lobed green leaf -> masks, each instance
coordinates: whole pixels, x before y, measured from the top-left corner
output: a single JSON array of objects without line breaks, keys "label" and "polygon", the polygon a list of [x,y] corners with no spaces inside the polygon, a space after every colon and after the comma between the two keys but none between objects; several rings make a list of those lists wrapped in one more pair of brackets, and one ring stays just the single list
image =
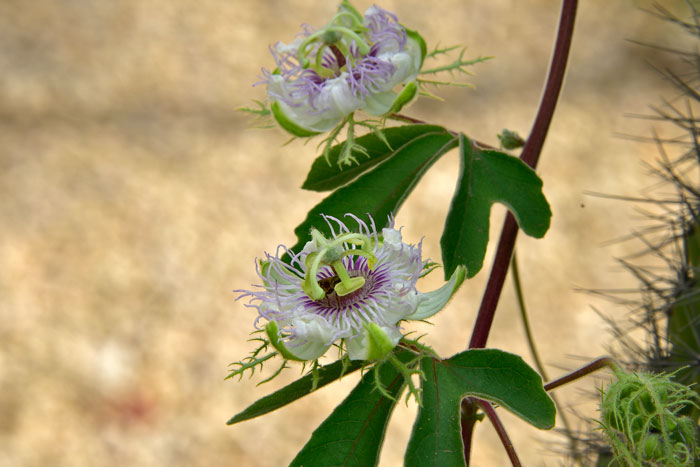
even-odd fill
[{"label": "lobed green leaf", "polygon": [[423,405],[420,409],[409,442],[405,459],[405,466],[464,466],[463,449],[460,424],[461,402],[464,397],[472,396],[494,402],[511,411],[536,427],[542,429],[548,429],[554,426],[556,410],[552,401],[544,390],[540,376],[517,355],[494,349],[473,349],[458,354],[447,360],[442,361],[427,357],[420,362],[425,376],[423,383]]},{"label": "lobed green leaf", "polygon": [[482,267],[487,248],[489,233],[489,221],[491,206],[496,202],[503,204],[513,213],[521,228],[528,235],[539,238],[544,236],[549,228],[551,219],[551,210],[542,190],[542,181],[529,166],[516,157],[497,151],[483,150],[476,148],[466,136],[461,133],[460,138],[461,167],[458,183],[451,203],[441,241],[441,245],[445,277],[450,277],[458,265],[465,265],[467,269],[467,277],[470,278],[477,274]]}]

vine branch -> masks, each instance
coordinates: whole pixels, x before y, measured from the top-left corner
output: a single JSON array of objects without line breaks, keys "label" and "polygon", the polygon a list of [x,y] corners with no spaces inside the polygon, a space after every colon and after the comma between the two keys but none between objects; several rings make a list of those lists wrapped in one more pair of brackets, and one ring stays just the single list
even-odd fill
[{"label": "vine branch", "polygon": [[[535,121],[520,157],[526,163],[535,170],[552,118],[560,92],[567,64],[574,26],[578,0],[563,0],[555,47],[546,84]],[[486,289],[483,296],[468,348],[483,348],[486,344],[509,265],[517,235],[518,227],[513,215],[509,212],[505,219]],[[465,423],[474,423],[477,406],[468,398],[462,402],[463,424],[464,457],[468,464],[471,448],[471,434],[473,430],[465,430]],[[464,434],[470,435],[467,439]]]},{"label": "vine branch", "polygon": [[[534,169],[537,165],[548,129],[551,122],[561,88],[568,58],[573,31],[577,4],[577,0],[563,0],[563,3],[555,49],[547,81],[536,119],[521,155],[520,159]],[[477,317],[469,347],[474,348],[483,348],[487,340],[510,261],[518,228],[514,217],[509,213],[506,217],[489,279]]]},{"label": "vine branch", "polygon": [[607,357],[601,357],[582,367],[566,375],[544,385],[544,390],[549,391],[592,373],[602,368],[607,367],[614,371],[620,371],[621,369],[620,365],[613,358]]}]

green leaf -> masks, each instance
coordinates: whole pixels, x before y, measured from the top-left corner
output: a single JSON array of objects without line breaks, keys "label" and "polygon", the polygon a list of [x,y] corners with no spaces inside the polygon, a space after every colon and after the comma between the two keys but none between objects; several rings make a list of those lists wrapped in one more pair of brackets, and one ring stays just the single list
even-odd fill
[{"label": "green leaf", "polygon": [[423,405],[419,411],[408,446],[405,461],[405,466],[464,466],[460,422],[461,400],[468,395],[494,402],[511,411],[536,427],[542,429],[548,429],[554,426],[556,412],[554,404],[545,391],[540,376],[518,356],[495,349],[472,349],[456,355],[445,361],[428,358],[422,359],[421,364],[426,378],[423,382]]},{"label": "green leaf", "polygon": [[[379,370],[380,381],[394,400],[384,397],[376,387],[374,371],[367,372],[360,382],[347,397],[314,432],[311,438],[291,463],[290,467],[298,466],[309,467],[355,466],[360,467],[377,465],[380,449],[383,442],[389,418],[405,385],[404,379],[394,366],[385,363]],[[396,355],[404,362],[413,357],[412,353],[404,351]]]},{"label": "green leaf", "polygon": [[441,245],[445,277],[450,277],[458,265],[465,265],[467,269],[467,277],[471,278],[478,273],[482,266],[488,243],[490,210],[493,203],[497,202],[503,204],[513,213],[521,228],[528,235],[539,238],[543,237],[550,225],[551,211],[548,203],[542,192],[542,181],[532,169],[518,158],[496,151],[481,150],[473,146],[468,138],[461,133],[460,138],[461,168],[459,180],[451,203],[441,241]]},{"label": "green leaf", "polygon": [[[313,382],[313,375],[309,374],[275,392],[258,400],[243,411],[228,420],[227,424],[230,425],[251,419],[268,413],[286,405],[312,392]],[[339,360],[329,365],[318,368],[318,380],[316,390],[338,379],[343,375],[346,375],[361,368],[364,362],[358,361],[352,361],[343,373],[343,362]]]},{"label": "green leaf", "polygon": [[294,231],[299,241],[290,249],[295,252],[300,252],[306,242],[311,239],[310,231],[313,226],[326,236],[331,236],[330,228],[320,214],[330,215],[342,220],[345,213],[352,213],[366,221],[368,213],[375,220],[378,230],[387,224],[389,215],[395,214],[422,176],[437,159],[450,149],[457,147],[457,138],[443,129],[421,134],[399,147],[377,167],[361,176],[351,183],[335,191],[310,210],[306,218]]},{"label": "green leaf", "polygon": [[[315,160],[302,188],[311,191],[329,191],[344,185],[384,160],[401,154],[409,146],[424,138],[436,135],[450,135],[443,127],[429,125],[408,125],[404,126],[381,129],[381,134],[371,133],[355,139],[355,143],[365,149],[370,157],[358,156],[359,164],[350,167],[340,168],[338,164],[338,158],[341,153],[345,143],[341,143],[330,149],[328,161],[321,155]],[[382,141],[382,134],[386,141]]]}]

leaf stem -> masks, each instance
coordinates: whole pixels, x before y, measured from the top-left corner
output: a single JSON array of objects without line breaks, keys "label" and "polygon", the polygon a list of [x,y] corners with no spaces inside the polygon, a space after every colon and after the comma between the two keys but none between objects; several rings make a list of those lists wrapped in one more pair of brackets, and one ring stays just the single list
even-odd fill
[{"label": "leaf stem", "polygon": [[521,465],[512,443],[509,438],[504,426],[501,422],[491,404],[487,401],[478,399],[477,402],[478,404],[486,414],[494,427],[506,451],[511,462],[514,467],[520,467]]},{"label": "leaf stem", "polygon": [[[535,121],[520,158],[534,169],[536,167],[560,92],[567,63],[572,38],[578,0],[563,0],[555,47],[548,77]],[[506,216],[490,275],[470,340],[469,348],[483,348],[486,344],[509,265],[517,234],[518,226],[510,211]],[[465,461],[470,458],[471,438],[465,440],[463,433]]]},{"label": "leaf stem", "polygon": [[478,407],[475,399],[469,397],[462,400],[461,405],[461,418],[460,422],[461,428],[461,434],[464,447],[464,458],[466,467],[470,465],[470,459],[471,451],[470,446],[476,422],[481,420],[482,418],[477,415]]}]

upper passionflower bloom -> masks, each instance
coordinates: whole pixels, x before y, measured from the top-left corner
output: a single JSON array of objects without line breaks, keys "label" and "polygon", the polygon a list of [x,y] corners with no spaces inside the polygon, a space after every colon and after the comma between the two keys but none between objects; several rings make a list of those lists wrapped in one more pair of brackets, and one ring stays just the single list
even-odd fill
[{"label": "upper passionflower bloom", "polygon": [[256,308],[259,313],[256,325],[261,318],[268,321],[265,328],[271,343],[286,359],[301,360],[315,360],[324,354],[331,345],[338,342],[352,360],[376,360],[388,354],[398,343],[402,336],[399,321],[426,319],[441,310],[465,278],[465,270],[460,267],[444,286],[430,293],[419,293],[416,288],[417,279],[423,274],[428,263],[421,258],[421,246],[403,243],[400,230],[393,229],[393,220],[379,234],[371,217],[369,225],[351,214],[346,214],[357,223],[358,231],[353,233],[339,218],[324,216],[332,235],[328,239],[317,229],[311,231],[312,238],[300,253],[289,252],[291,260],[288,264],[282,260],[279,253],[289,251],[282,246],[275,257],[268,253],[257,271],[263,282],[260,291],[244,291],[240,298],[250,297],[249,306]]},{"label": "upper passionflower bloom", "polygon": [[[316,30],[306,24],[300,36],[289,45],[279,41],[271,49],[277,68],[272,71],[263,69],[273,115],[281,126],[296,136],[307,136],[331,130],[357,109],[375,116],[380,116],[398,110],[416,94],[417,86],[415,81],[426,53],[425,43],[418,34],[399,25],[396,15],[376,6],[370,7],[363,17],[348,1],[343,1],[338,12],[326,27]],[[400,83],[405,85],[398,93],[394,90]]]}]

